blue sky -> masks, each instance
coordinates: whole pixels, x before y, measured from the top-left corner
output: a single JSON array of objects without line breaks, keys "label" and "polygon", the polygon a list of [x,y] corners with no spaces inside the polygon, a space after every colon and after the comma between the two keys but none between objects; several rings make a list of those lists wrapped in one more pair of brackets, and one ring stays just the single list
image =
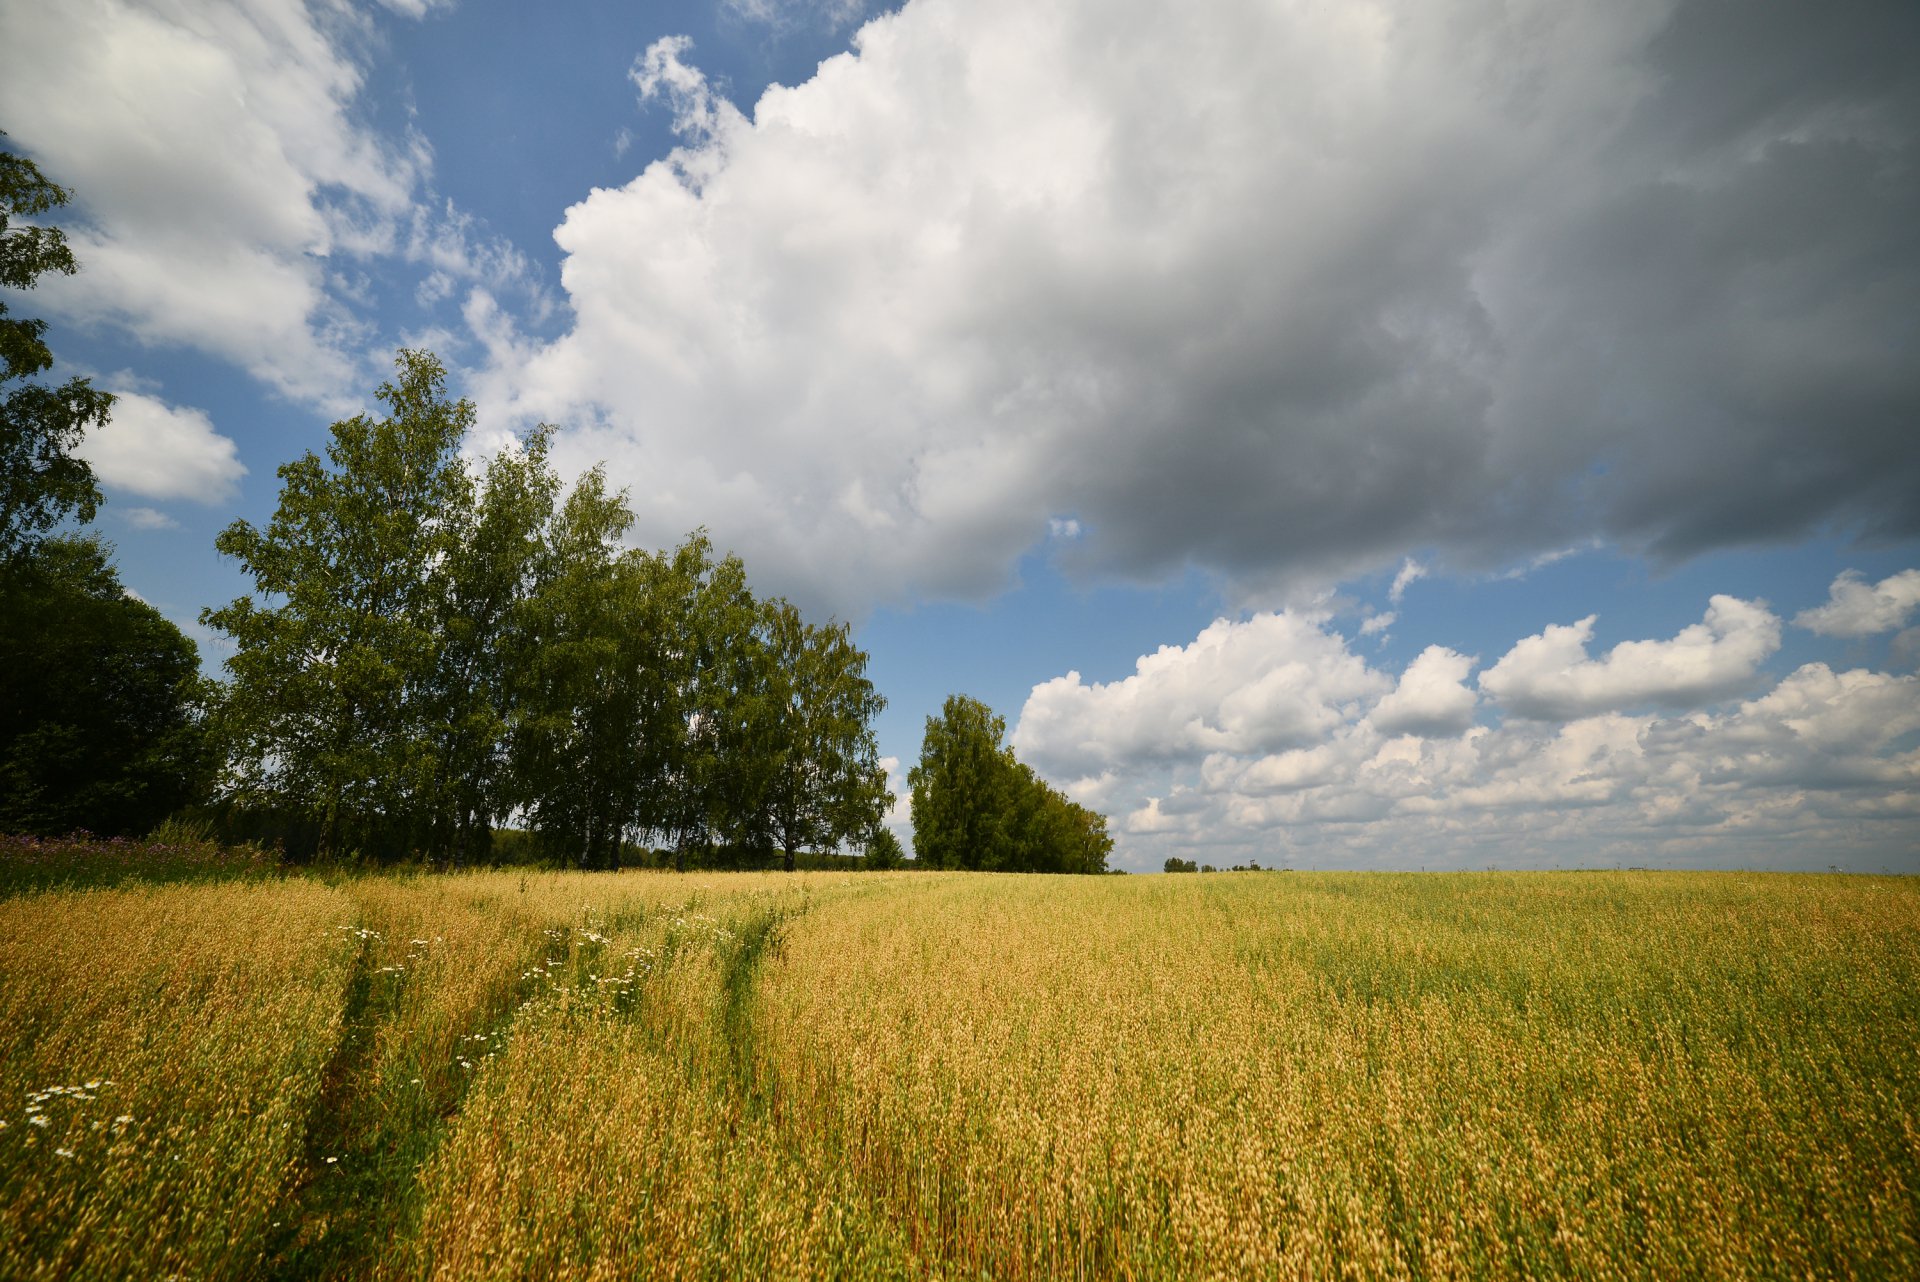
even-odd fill
[{"label": "blue sky", "polygon": [[223,524],[272,512],[276,466],[324,442],[328,422],[366,406],[398,345],[432,346],[480,408],[479,453],[546,419],[569,471],[605,460],[653,547],[705,524],[767,591],[855,622],[882,694],[881,749],[905,775],[925,717],[958,690],[1000,710],[1024,759],[1112,819],[1122,866],[1155,869],[1166,855],[1308,866],[1659,865],[1920,868],[1920,679],[1920,189],[1920,13],[1898,2],[1740,8],[1689,0],[1512,8],[1481,3],[1214,3],[729,0],[656,4],[0,1],[0,129],[78,197],[66,220],[84,269],[17,305],[49,320],[60,360],[124,394],[114,425],[91,444],[126,582],[221,658],[196,616],[244,587],[211,546]]}]

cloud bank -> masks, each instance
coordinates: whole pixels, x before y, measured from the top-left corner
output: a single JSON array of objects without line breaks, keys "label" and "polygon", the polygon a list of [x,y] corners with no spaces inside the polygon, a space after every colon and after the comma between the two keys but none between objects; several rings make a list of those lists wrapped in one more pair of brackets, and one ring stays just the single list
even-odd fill
[{"label": "cloud bank", "polygon": [[1246,860],[1304,865],[1459,866],[1598,863],[1888,867],[1914,872],[1920,811],[1920,677],[1807,663],[1778,678],[1761,669],[1779,643],[1780,620],[1758,603],[1715,595],[1702,621],[1669,638],[1622,642],[1597,659],[1588,652],[1594,620],[1551,626],[1518,642],[1472,681],[1473,657],[1430,645],[1396,677],[1369,666],[1326,615],[1290,612],[1216,621],[1189,646],[1163,648],[1121,681],[1087,686],[1076,673],[1034,686],[1012,735],[1016,750],[1082,800],[1113,813],[1127,864],[1152,869],[1171,853],[1225,866]]},{"label": "cloud bank", "polygon": [[1920,44],[1920,9],[1891,3],[1746,8],[1735,22],[1706,0],[1596,5],[1217,3],[1177,10],[1123,1],[917,0],[860,28],[851,52],[740,110],[718,95],[684,39],[655,42],[634,67],[645,110],[675,112],[681,150],[573,206],[557,233],[575,324],[553,344],[527,343],[480,301],[493,366],[484,402],[498,421],[562,421],[575,462],[606,458],[639,500],[643,537],[658,542],[703,522],[778,589],[847,611],[919,594],[982,596],[1005,584],[1014,560],[1070,514],[1083,537],[1049,550],[1076,573],[1149,580],[1193,565],[1225,576],[1241,599],[1279,603],[1425,548],[1448,569],[1495,569],[1599,538],[1661,558],[1836,526],[1890,537],[1920,533],[1920,368],[1911,360],[1920,283],[1920,167],[1914,153],[1920,86],[1900,52]]}]

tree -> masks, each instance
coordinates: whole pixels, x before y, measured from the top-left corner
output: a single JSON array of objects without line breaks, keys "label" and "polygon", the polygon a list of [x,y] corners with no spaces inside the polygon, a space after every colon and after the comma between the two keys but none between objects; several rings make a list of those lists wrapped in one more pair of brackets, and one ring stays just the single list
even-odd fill
[{"label": "tree", "polygon": [[877,826],[868,836],[865,846],[864,855],[866,866],[874,870],[889,870],[901,868],[904,864],[905,858],[901,844],[891,829]]},{"label": "tree", "polygon": [[645,811],[646,826],[666,837],[676,850],[676,868],[685,869],[688,856],[710,860],[721,846],[762,852],[772,845],[771,827],[762,800],[767,781],[765,759],[755,753],[765,738],[766,666],[757,635],[758,608],[737,555],[715,560],[710,539],[698,530],[670,557],[656,561],[652,592],[652,617],[667,637],[658,657],[676,695],[670,725],[661,724],[660,786]]},{"label": "tree", "polygon": [[516,448],[502,450],[489,462],[475,501],[468,509],[451,511],[453,551],[434,577],[439,589],[433,596],[439,644],[427,697],[432,709],[428,721],[438,737],[431,849],[435,856],[457,866],[489,855],[493,822],[518,804],[510,769],[510,735],[520,678],[538,654],[529,605],[544,558],[560,484],[548,461],[553,429],[543,425]]},{"label": "tree", "polygon": [[219,534],[217,548],[240,562],[255,591],[201,617],[235,641],[219,723],[233,765],[228,790],[239,801],[290,811],[308,826],[322,855],[360,849],[392,853],[419,849],[428,840],[443,745],[431,720],[439,710],[429,696],[440,659],[441,568],[455,560],[473,489],[456,451],[474,416],[470,402],[447,399],[444,368],[430,353],[402,350],[395,359],[396,378],[378,389],[390,415],[378,420],[363,414],[333,424],[325,463],[311,452],[279,469],[283,491],[267,529],[239,520]]},{"label": "tree", "polygon": [[640,555],[620,552],[620,541],[634,520],[622,493],[607,492],[603,471],[596,467],[579,480],[552,526],[526,614],[513,737],[513,764],[519,797],[544,844],[567,855],[585,869],[616,867],[623,835],[638,820],[643,786],[639,762],[650,726],[643,707],[650,666],[636,650],[636,627],[644,612],[646,577]]},{"label": "tree", "polygon": [[936,868],[995,868],[1004,860],[1001,819],[1006,799],[1005,774],[1000,751],[1006,723],[982,702],[960,694],[947,698],[940,716],[927,718],[920,761],[909,771],[915,855],[920,864]]},{"label": "tree", "polygon": [[963,695],[948,697],[940,717],[928,717],[920,761],[910,772],[916,857],[924,865],[942,868],[1089,873],[1104,872],[1113,844],[1104,817],[1074,803],[1041,780],[1004,745],[1005,722],[983,703]]},{"label": "tree", "polygon": [[143,833],[171,812],[204,797],[214,768],[201,716],[209,693],[193,643],[154,609],[126,592],[110,562],[107,548],[95,538],[60,537],[42,541],[31,558],[0,562],[0,730],[0,830],[55,835],[83,829],[110,836]]},{"label": "tree", "polygon": [[[114,397],[78,377],[54,387],[27,381],[0,396],[0,555],[11,560],[29,551],[65,518],[90,522],[102,500],[89,464],[71,455],[88,426],[105,424]],[[48,181],[30,159],[0,150],[0,288],[28,290],[48,271],[71,276],[78,268],[60,228],[19,223],[18,219],[37,217],[68,203],[70,193]],[[52,353],[43,340],[45,321],[11,318],[0,301],[0,386],[35,376],[53,365]]]},{"label": "tree", "polygon": [[870,723],[886,704],[864,675],[868,656],[853,644],[846,624],[807,625],[792,604],[777,599],[762,605],[755,732],[748,747],[764,819],[754,826],[767,830],[783,853],[784,869],[794,871],[797,850],[831,848],[876,831],[891,801]]},{"label": "tree", "polygon": [[[20,383],[0,394],[0,829],[54,834],[81,828],[118,835],[140,831],[204,793],[211,765],[201,722],[206,694],[193,644],[156,610],[126,593],[99,540],[53,533],[67,519],[90,522],[102,500],[89,465],[72,454],[88,426],[106,423],[113,398],[78,377],[53,387],[29,380],[54,364],[42,320],[13,318],[0,301],[0,385]],[[78,267],[60,228],[26,222],[67,204],[70,196],[24,157],[0,150],[0,287],[26,290],[47,272],[72,275]]]}]

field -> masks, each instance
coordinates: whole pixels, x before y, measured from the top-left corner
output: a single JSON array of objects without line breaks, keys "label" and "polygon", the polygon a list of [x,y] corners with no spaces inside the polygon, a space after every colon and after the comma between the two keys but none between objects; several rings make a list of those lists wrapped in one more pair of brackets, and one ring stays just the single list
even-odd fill
[{"label": "field", "polygon": [[1666,873],[1258,874],[1076,879],[955,874],[499,874],[242,880],[19,893],[0,906],[0,1277],[988,1277],[1920,1277],[1920,881],[1898,878]]}]

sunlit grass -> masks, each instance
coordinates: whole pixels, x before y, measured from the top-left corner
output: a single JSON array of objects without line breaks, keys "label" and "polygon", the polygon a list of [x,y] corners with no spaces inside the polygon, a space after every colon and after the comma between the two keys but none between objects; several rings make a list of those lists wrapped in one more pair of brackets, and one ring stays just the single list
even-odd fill
[{"label": "sunlit grass", "polygon": [[353,950],[332,927],[352,913],[347,897],[316,883],[293,883],[47,894],[0,903],[0,1145],[0,1276],[242,1276],[259,1259],[286,1186],[297,1172],[308,1117],[338,1038]]},{"label": "sunlit grass", "polygon": [[0,903],[0,1051],[0,1274],[465,1277],[1913,1276],[1920,1273],[1920,886],[1910,879],[1672,874],[1270,875],[1084,879],[933,874],[597,875],[500,873],[40,894]]}]

